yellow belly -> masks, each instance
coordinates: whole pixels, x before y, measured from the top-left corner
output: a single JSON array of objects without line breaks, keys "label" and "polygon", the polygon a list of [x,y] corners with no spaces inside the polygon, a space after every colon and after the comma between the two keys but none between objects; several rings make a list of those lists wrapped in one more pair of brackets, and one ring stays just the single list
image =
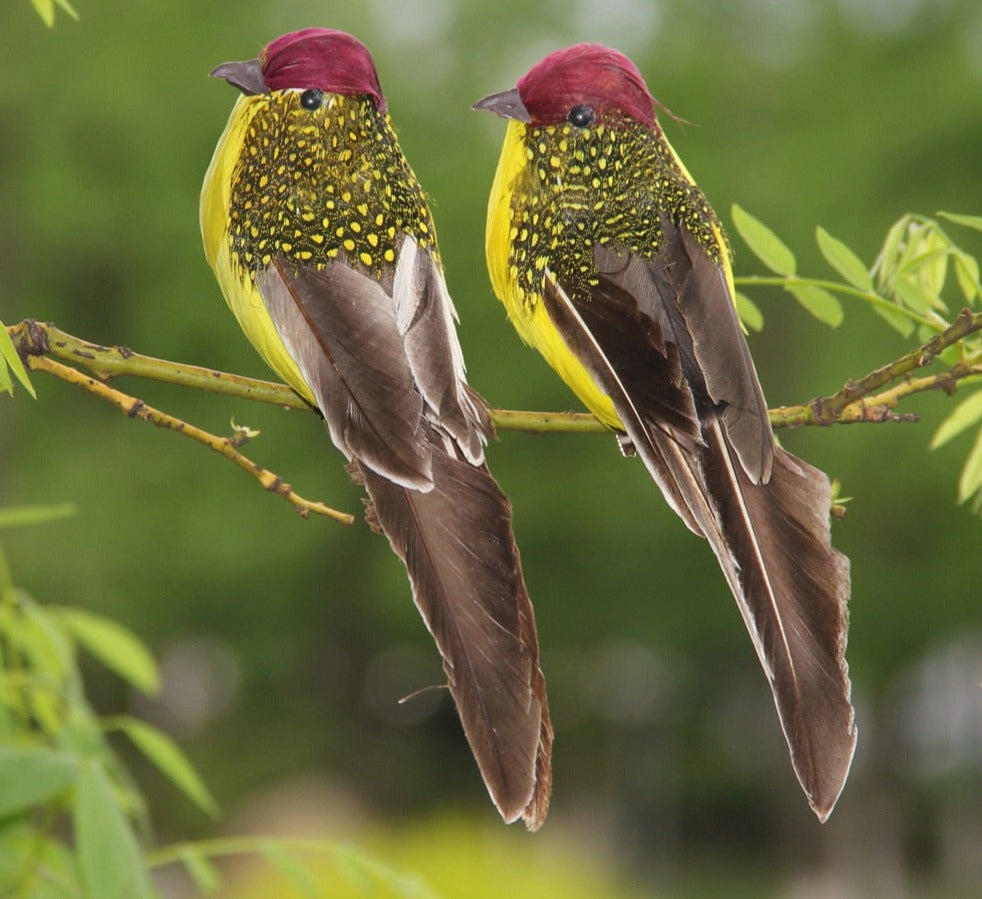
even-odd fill
[{"label": "yellow belly", "polygon": [[518,285],[518,272],[509,264],[512,196],[527,164],[524,142],[525,124],[510,119],[490,198],[486,231],[486,257],[493,289],[505,307],[510,320],[522,339],[537,350],[591,412],[606,425],[622,431],[622,426],[609,397],[598,386],[570,349],[545,309],[541,296],[525,297]]},{"label": "yellow belly", "polygon": [[229,227],[230,192],[234,172],[251,119],[263,101],[261,97],[241,96],[234,106],[205,176],[200,199],[199,216],[206,257],[215,274],[227,302],[247,338],[277,375],[313,404],[313,395],[279,336],[261,296],[249,274],[238,265],[232,251]]}]

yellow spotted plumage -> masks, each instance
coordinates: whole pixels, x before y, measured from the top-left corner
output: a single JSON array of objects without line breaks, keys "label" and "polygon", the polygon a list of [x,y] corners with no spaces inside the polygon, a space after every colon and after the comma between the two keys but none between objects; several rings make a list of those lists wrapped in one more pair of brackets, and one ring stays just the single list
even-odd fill
[{"label": "yellow spotted plumage", "polygon": [[520,79],[516,88],[489,96],[475,104],[509,120],[488,209],[486,251],[492,285],[522,339],[537,349],[583,402],[605,425],[617,430],[622,451],[640,457],[668,503],[690,529],[708,540],[740,611],[768,680],[798,779],[814,811],[824,821],[842,792],[856,742],[845,648],[849,586],[848,560],[831,546],[829,527],[830,487],[826,475],[776,445],[759,381],[735,312],[730,253],[720,222],[658,125],[654,101],[637,67],[621,53],[597,44],[581,44],[549,54]]},{"label": "yellow spotted plumage", "polygon": [[213,73],[241,90],[207,172],[201,195],[200,220],[206,256],[242,329],[269,366],[322,413],[331,439],[349,461],[348,472],[368,491],[367,521],[386,537],[407,571],[415,602],[442,655],[448,688],[490,796],[507,822],[522,818],[531,829],[541,826],[549,807],[552,732],[532,610],[512,529],[510,504],[487,469],[483,449],[492,429],[486,404],[468,385],[432,221],[422,189],[400,149],[368,49],[350,35],[326,29],[309,29],[278,37],[253,60],[221,64]]},{"label": "yellow spotted plumage", "polygon": [[299,91],[284,91],[275,96],[239,96],[209,167],[201,200],[201,225],[207,258],[241,327],[269,365],[288,383],[313,403],[310,390],[282,343],[255,286],[255,274],[279,254],[297,264],[323,266],[340,255],[378,279],[391,272],[402,235],[410,234],[436,257],[435,231],[421,187],[401,152],[388,115],[378,112],[369,98],[327,94],[320,109],[314,112],[301,108]]},{"label": "yellow spotted plumage", "polygon": [[521,121],[510,120],[508,126],[489,200],[486,234],[486,254],[492,285],[520,336],[540,352],[586,406],[606,425],[622,429],[611,401],[570,350],[540,303],[546,267],[581,296],[597,285],[592,246],[614,244],[651,258],[661,247],[660,210],[674,208],[712,259],[725,267],[729,280],[729,248],[714,212],[662,133],[607,125],[579,129],[568,123],[534,127]]}]

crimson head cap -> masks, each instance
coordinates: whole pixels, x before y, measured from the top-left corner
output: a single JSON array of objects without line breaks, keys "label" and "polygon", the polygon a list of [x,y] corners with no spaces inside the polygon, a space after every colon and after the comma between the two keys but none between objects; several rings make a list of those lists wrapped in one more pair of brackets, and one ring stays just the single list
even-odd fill
[{"label": "crimson head cap", "polygon": [[366,46],[348,33],[332,29],[310,28],[286,34],[269,43],[253,61],[223,63],[210,74],[223,78],[247,94],[257,94],[286,89],[317,89],[332,93],[370,96],[379,112],[386,112],[387,106],[370,52]]}]

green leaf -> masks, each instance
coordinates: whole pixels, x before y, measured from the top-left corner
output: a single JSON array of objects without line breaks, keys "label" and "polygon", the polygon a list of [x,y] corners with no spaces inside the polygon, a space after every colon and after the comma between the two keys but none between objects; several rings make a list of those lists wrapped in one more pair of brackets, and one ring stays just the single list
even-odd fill
[{"label": "green leaf", "polygon": [[69,1],[70,0],[55,0],[56,5],[59,7],[69,15],[76,20],[80,19],[78,13]]},{"label": "green leaf", "polygon": [[221,884],[221,876],[216,868],[207,857],[198,851],[192,842],[185,846],[180,855],[181,862],[200,892],[214,892]]},{"label": "green leaf", "polygon": [[106,666],[146,694],[155,694],[159,688],[159,673],[155,660],[143,642],[130,631],[115,621],[81,609],[61,608],[54,610],[59,620],[86,649]]},{"label": "green leaf", "polygon": [[292,853],[288,852],[274,840],[263,844],[263,852],[268,861],[274,866],[305,895],[316,898],[320,895],[320,890],[308,872]]},{"label": "green leaf", "polygon": [[49,505],[27,506],[13,506],[0,508],[0,529],[43,524],[73,516],[77,513],[77,506],[71,503]]},{"label": "green leaf", "polygon": [[21,811],[45,802],[70,787],[79,769],[77,757],[42,747],[1,747],[0,752],[0,817]]},{"label": "green leaf", "polygon": [[909,338],[915,328],[915,323],[908,317],[876,303],[872,308],[892,327],[905,338]]},{"label": "green leaf", "polygon": [[816,230],[816,240],[821,251],[827,262],[847,282],[858,289],[868,291],[873,290],[873,282],[869,272],[860,258],[844,243],[831,235],[819,225]]},{"label": "green leaf", "polygon": [[982,231],[982,216],[951,213],[941,211],[937,213],[939,217],[960,225]]},{"label": "green leaf", "polygon": [[332,855],[337,870],[349,883],[367,893],[372,890],[374,878],[370,872],[370,860],[355,847],[347,845],[340,845],[334,848]]},{"label": "green leaf", "polygon": [[752,300],[744,294],[737,291],[734,298],[736,309],[741,322],[749,329],[758,332],[762,330],[764,324],[764,320],[762,312]]},{"label": "green leaf", "polygon": [[73,18],[78,20],[78,14],[68,0],[31,0],[32,4],[45,24],[49,27],[53,27],[55,19],[55,6],[59,7]]},{"label": "green leaf", "polygon": [[0,895],[7,899],[79,899],[80,890],[73,851],[50,832],[50,821],[34,823],[24,816],[3,821],[0,831]]},{"label": "green leaf", "polygon": [[893,287],[899,299],[909,308],[922,314],[927,314],[937,309],[941,311],[946,309],[937,297],[933,296],[919,284],[903,275],[898,275],[893,282]]},{"label": "green leaf", "polygon": [[969,499],[982,488],[982,427],[978,432],[973,447],[965,461],[958,484],[958,502],[963,503]]},{"label": "green leaf", "polygon": [[14,588],[21,614],[12,619],[15,626],[10,628],[11,641],[29,661],[31,671],[54,686],[60,687],[72,662],[71,647],[64,635],[55,625],[50,614],[23,590]]},{"label": "green leaf", "polygon": [[153,894],[137,841],[130,823],[122,811],[111,783],[102,766],[90,761],[81,767],[76,786],[73,816],[79,870],[85,890],[86,899],[152,899]]},{"label": "green leaf", "polygon": [[925,311],[932,309],[943,311],[948,309],[939,297],[946,275],[949,244],[932,221],[912,220],[908,225],[905,243],[900,247],[897,259],[897,269],[887,287],[892,294],[911,309]]},{"label": "green leaf", "polygon": [[9,375],[6,370],[8,366],[17,379],[32,397],[36,399],[36,393],[21,359],[4,325],[0,321],[0,373],[4,377],[0,382],[0,389],[12,394],[12,386]]},{"label": "green leaf", "polygon": [[337,870],[355,886],[367,893],[372,892],[377,883],[382,883],[398,895],[408,899],[438,899],[437,894],[423,881],[415,875],[403,873],[384,863],[349,845],[340,845],[335,847],[332,853]]},{"label": "green leaf", "polygon": [[980,295],[979,277],[980,273],[978,261],[972,256],[958,249],[954,256],[954,267],[958,283],[966,301],[970,303]]},{"label": "green leaf", "polygon": [[935,449],[943,445],[962,432],[982,420],[982,389],[969,396],[959,403],[940,425],[933,437],[930,448]]},{"label": "green leaf", "polygon": [[833,328],[840,325],[844,317],[844,312],[841,304],[837,298],[825,289],[809,284],[804,285],[787,285],[786,288],[808,312],[821,321]]},{"label": "green leaf", "polygon": [[911,219],[908,215],[904,215],[893,224],[888,232],[874,266],[878,276],[878,282],[883,289],[891,283],[899,264],[899,259],[904,237]]},{"label": "green leaf", "polygon": [[929,296],[937,297],[937,303],[941,304],[940,296],[944,288],[947,274],[948,258],[951,251],[951,244],[936,227],[926,228],[917,247],[917,252],[912,269],[917,282]]},{"label": "green leaf", "polygon": [[734,227],[751,250],[763,264],[778,274],[786,276],[794,275],[796,270],[796,261],[792,252],[771,229],[734,203],[731,212]]},{"label": "green leaf", "polygon": [[143,754],[154,764],[190,799],[207,814],[215,819],[219,813],[218,804],[185,754],[170,737],[151,725],[133,718],[124,716],[113,719],[113,723],[124,732]]},{"label": "green leaf", "polygon": [[42,20],[48,27],[52,27],[54,23],[54,18],[55,12],[53,0],[31,0],[32,3]]}]

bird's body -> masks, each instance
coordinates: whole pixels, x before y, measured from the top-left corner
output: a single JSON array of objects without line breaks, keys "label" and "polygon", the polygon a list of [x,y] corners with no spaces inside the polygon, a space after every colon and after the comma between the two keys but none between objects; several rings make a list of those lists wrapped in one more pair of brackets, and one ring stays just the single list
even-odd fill
[{"label": "bird's body", "polygon": [[512,531],[510,506],[486,468],[483,449],[491,428],[485,403],[468,387],[454,325],[456,315],[445,284],[432,220],[421,188],[400,149],[368,50],[348,34],[311,28],[274,40],[255,61],[222,65],[214,72],[242,90],[204,180],[200,212],[205,251],[228,303],[249,340],[280,377],[321,410],[333,441],[370,495],[369,519],[407,566],[415,601],[443,656],[446,675],[466,733],[490,793],[506,821],[522,817],[533,829],[542,823],[549,803],[551,732],[533,616]]},{"label": "bird's body", "polygon": [[571,352],[538,299],[545,266],[580,299],[597,284],[592,246],[615,246],[643,256],[654,256],[662,242],[659,209],[686,208],[686,224],[712,259],[721,261],[726,277],[731,279],[726,242],[715,214],[666,139],[648,129],[623,129],[603,125],[586,131],[569,124],[537,127],[512,119],[508,129],[491,194],[487,225],[487,258],[492,284],[522,338],[541,352],[585,404],[605,425],[622,428],[610,399]]},{"label": "bird's body", "polygon": [[486,246],[491,282],[521,337],[537,349],[597,418],[619,433],[622,449],[640,456],[668,502],[692,531],[708,539],[738,604],[770,684],[800,782],[817,814],[824,820],[840,794],[852,757],[856,738],[844,652],[849,585],[848,560],[829,545],[829,480],[820,472],[776,446],[759,382],[735,312],[729,248],[718,218],[657,124],[653,99],[633,62],[609,48],[587,43],[548,55],[519,81],[517,89],[490,96],[476,104],[510,119],[489,203]]}]

